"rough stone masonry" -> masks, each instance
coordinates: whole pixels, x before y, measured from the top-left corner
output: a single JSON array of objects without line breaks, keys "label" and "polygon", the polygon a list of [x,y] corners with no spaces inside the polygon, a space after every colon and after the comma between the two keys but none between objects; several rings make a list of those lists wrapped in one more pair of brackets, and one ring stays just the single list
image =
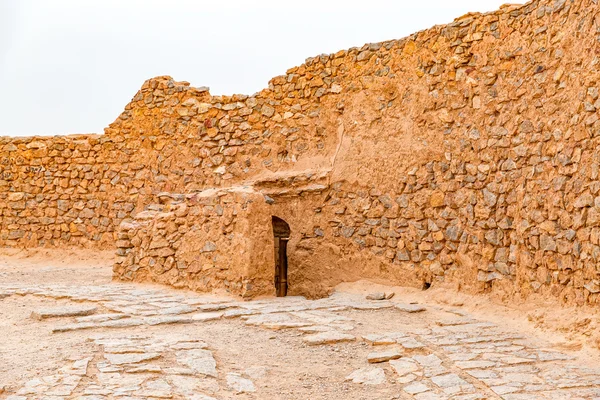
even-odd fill
[{"label": "rough stone masonry", "polygon": [[600,289],[600,157],[596,150],[599,142],[600,8],[596,0],[540,0],[521,5],[508,5],[488,14],[468,14],[447,25],[437,26],[405,38],[317,56],[271,80],[268,87],[255,95],[211,96],[207,88],[194,88],[165,76],[149,79],[103,135],[0,139],[0,244],[6,246],[55,246],[118,247],[120,258],[114,269],[117,279],[150,280],[204,291],[218,286],[247,297],[272,292],[272,244],[270,219],[274,214],[288,222],[292,232],[288,248],[290,294],[322,295],[339,282],[363,278],[410,285],[459,285],[466,290],[491,291],[510,297],[538,293],[565,303],[598,304]]}]

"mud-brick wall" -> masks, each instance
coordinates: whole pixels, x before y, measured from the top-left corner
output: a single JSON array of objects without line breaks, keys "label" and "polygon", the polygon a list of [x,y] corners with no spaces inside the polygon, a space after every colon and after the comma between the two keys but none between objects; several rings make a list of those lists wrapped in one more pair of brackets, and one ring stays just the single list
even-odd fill
[{"label": "mud-brick wall", "polygon": [[272,233],[270,229],[270,218],[264,196],[249,189],[238,188],[223,190],[211,190],[189,195],[172,195],[166,205],[152,205],[150,210],[139,213],[135,219],[124,221],[119,228],[117,246],[118,259],[114,267],[114,276],[120,280],[149,281],[202,291],[221,289],[244,296],[252,296],[256,294],[269,293],[273,274],[272,267],[274,262]]},{"label": "mud-brick wall", "polygon": [[125,218],[132,215],[137,203],[140,191],[133,183],[134,172],[129,170],[128,153],[120,143],[99,135],[76,135],[60,137],[0,138],[0,246],[23,246],[86,245],[92,243],[113,246],[115,227]]}]

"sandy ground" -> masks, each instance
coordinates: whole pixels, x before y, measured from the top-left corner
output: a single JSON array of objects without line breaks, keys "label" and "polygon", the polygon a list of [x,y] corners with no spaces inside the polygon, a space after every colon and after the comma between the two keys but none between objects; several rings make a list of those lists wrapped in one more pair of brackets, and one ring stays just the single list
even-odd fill
[{"label": "sandy ground", "polygon": [[[364,361],[373,348],[364,341],[325,347],[307,346],[301,339],[304,334],[293,329],[275,331],[243,324],[237,319],[222,319],[197,325],[163,325],[93,331],[113,338],[139,334],[158,338],[162,335],[193,334],[206,342],[215,355],[218,365],[225,365],[230,372],[242,372],[254,367],[266,368],[269,372],[265,377],[255,379],[260,395],[232,395],[220,392],[219,398],[321,399],[345,398],[350,399],[413,398],[400,396],[398,388],[390,384],[377,386],[357,385],[344,380],[349,373],[364,366]],[[552,307],[539,301],[510,306],[498,304],[485,297],[433,289],[422,291],[410,288],[386,287],[365,282],[341,284],[336,291],[364,296],[373,292],[395,292],[394,300],[428,306],[427,317],[410,314],[399,314],[389,309],[368,311],[348,310],[338,313],[355,321],[354,336],[359,336],[375,332],[394,332],[409,326],[415,330],[430,327],[433,321],[451,318],[467,313],[483,321],[488,321],[533,340],[542,348],[558,350],[576,358],[578,366],[600,366],[600,355],[596,334],[599,318],[597,310]],[[88,357],[95,357],[97,346],[90,338],[90,331],[76,331],[57,334],[50,330],[56,323],[31,319],[31,312],[44,308],[73,304],[69,299],[54,298],[26,295],[0,298],[0,398],[15,392],[25,381],[49,375],[66,362]],[[13,283],[21,285],[110,285],[112,252],[101,252],[70,250],[43,250],[33,251],[3,250],[0,254],[0,286]],[[157,289],[166,294],[186,292],[155,285],[136,285],[142,288]],[[218,381],[224,386],[223,376]],[[221,293],[219,299],[226,300]]]}]

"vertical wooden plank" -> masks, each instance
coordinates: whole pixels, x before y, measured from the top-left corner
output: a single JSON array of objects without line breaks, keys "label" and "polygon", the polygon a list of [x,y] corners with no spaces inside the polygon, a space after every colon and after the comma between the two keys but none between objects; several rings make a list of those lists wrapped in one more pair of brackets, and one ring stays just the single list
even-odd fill
[{"label": "vertical wooden plank", "polygon": [[288,263],[287,258],[287,239],[281,238],[279,242],[279,283],[280,287],[278,296],[283,297],[287,295],[287,291],[288,287],[287,278]]}]

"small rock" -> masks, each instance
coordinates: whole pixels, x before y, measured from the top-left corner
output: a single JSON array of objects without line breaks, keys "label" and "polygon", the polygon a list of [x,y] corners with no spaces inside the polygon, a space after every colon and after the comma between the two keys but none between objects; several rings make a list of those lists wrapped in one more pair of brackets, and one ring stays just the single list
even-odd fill
[{"label": "small rock", "polygon": [[440,191],[436,191],[431,195],[430,202],[431,207],[440,207],[444,206],[445,200],[445,195],[444,193]]},{"label": "small rock", "polygon": [[385,300],[386,298],[386,294],[382,292],[375,292],[377,293],[372,293],[366,296],[366,299],[369,300]]},{"label": "small rock", "polygon": [[591,281],[584,285],[584,288],[594,294],[599,293],[600,293],[600,284],[596,281]]}]

